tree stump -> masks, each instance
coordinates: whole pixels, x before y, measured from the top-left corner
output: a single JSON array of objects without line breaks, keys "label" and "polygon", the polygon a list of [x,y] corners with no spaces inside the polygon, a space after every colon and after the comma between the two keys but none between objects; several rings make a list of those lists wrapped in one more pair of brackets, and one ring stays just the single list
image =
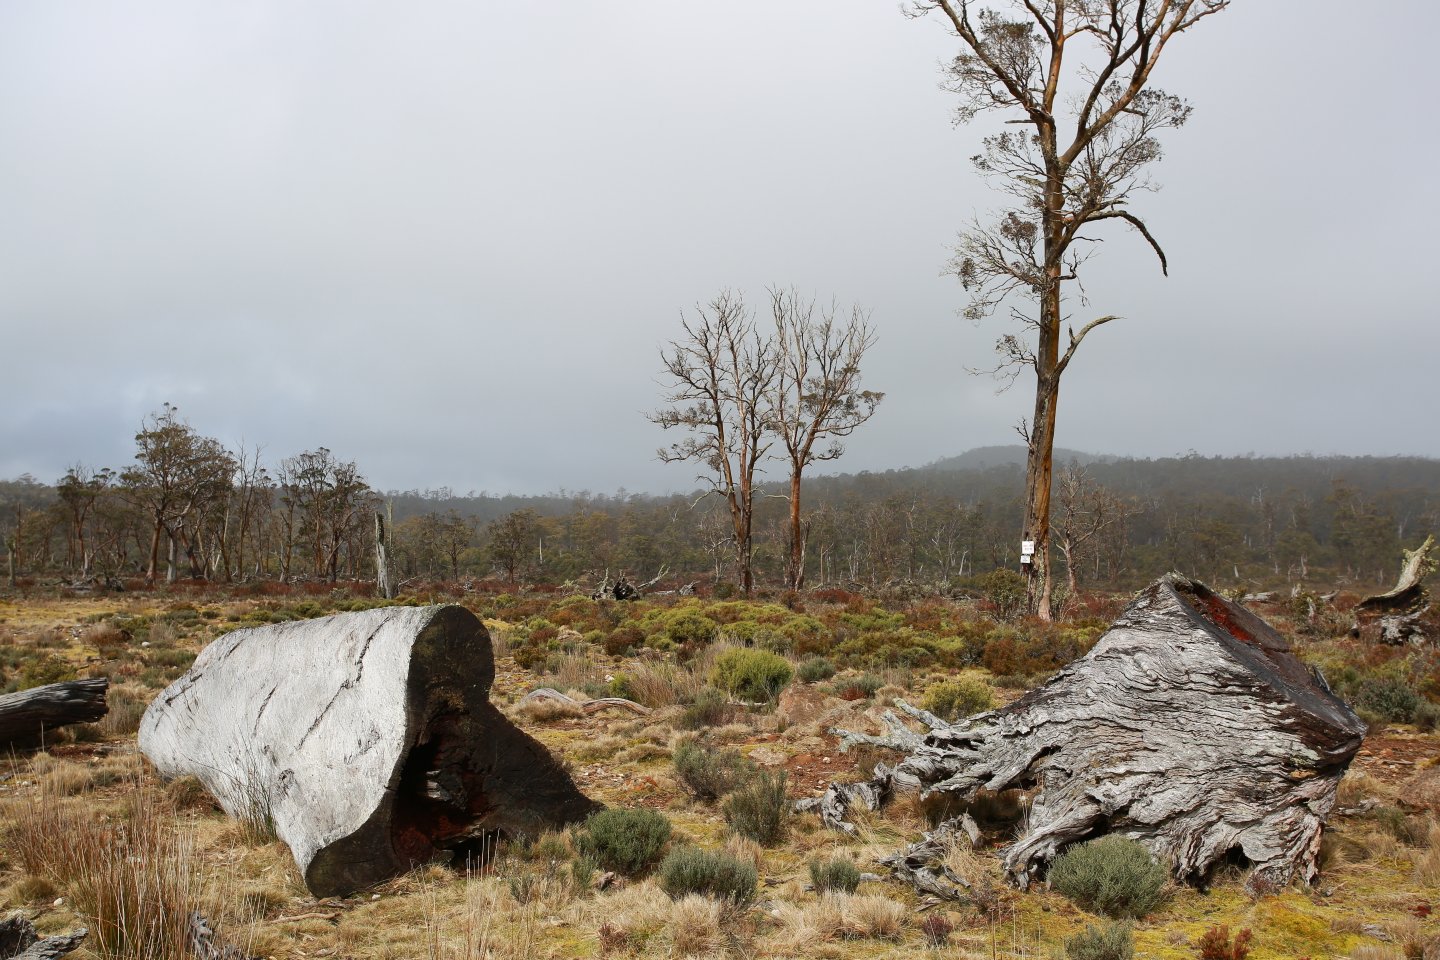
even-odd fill
[{"label": "tree stump", "polygon": [[498,835],[532,834],[583,818],[596,808],[543,746],[512,725],[488,700],[495,670],[488,632],[473,614],[459,606],[385,608],[236,631],[208,645],[188,671],[154,700],[140,724],[140,747],[165,777],[194,774],[230,815],[269,826],[289,845],[309,889],[318,896],[342,895],[388,878],[449,850],[458,857],[483,850]]},{"label": "tree stump", "polygon": [[[1142,842],[1183,881],[1202,882],[1217,863],[1233,855],[1252,863],[1251,885],[1287,883],[1295,876],[1313,880],[1321,835],[1339,781],[1362,741],[1366,726],[1263,620],[1198,583],[1172,573],[1141,592],[1090,652],[1057,673],[1052,680],[1008,706],[951,724],[899,700],[897,706],[928,729],[918,734],[887,711],[887,736],[837,731],[844,747],[861,742],[906,751],[896,766],[877,765],[873,781],[836,786],[799,806],[817,810],[828,825],[849,831],[845,810],[853,804],[875,808],[900,788],[970,799],[983,791],[1035,789],[1025,831],[1003,854],[1006,873],[1022,888],[1038,877],[1065,846],[1104,833],[1118,833]],[[885,861],[895,872],[934,894],[944,876],[933,867],[938,846],[932,837]]]},{"label": "tree stump", "polygon": [[1395,586],[1387,592],[1362,599],[1355,608],[1356,619],[1353,632],[1363,640],[1393,645],[1422,644],[1427,640],[1424,619],[1432,608],[1424,580],[1435,569],[1435,562],[1429,558],[1436,544],[1431,534],[1416,550],[1404,551],[1405,559]]},{"label": "tree stump", "polygon": [[98,721],[109,711],[106,701],[109,679],[100,677],[44,685],[0,697],[0,745],[27,746],[41,742],[45,733],[63,725]]}]

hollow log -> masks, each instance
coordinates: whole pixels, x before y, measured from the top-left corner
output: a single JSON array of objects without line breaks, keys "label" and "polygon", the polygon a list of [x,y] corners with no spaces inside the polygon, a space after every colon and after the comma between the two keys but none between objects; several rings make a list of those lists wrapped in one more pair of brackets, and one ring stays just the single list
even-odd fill
[{"label": "hollow log", "polygon": [[235,631],[208,645],[185,674],[153,700],[140,723],[139,746],[165,777],[194,774],[230,815],[272,827],[291,850],[309,889],[318,896],[344,895],[449,852],[457,858],[485,850],[497,835],[531,834],[581,819],[596,808],[543,746],[510,723],[488,699],[495,672],[489,634],[472,612],[453,606],[387,608]]},{"label": "hollow log", "polygon": [[39,743],[47,732],[64,725],[96,721],[104,717],[108,710],[106,699],[109,681],[104,676],[44,685],[0,697],[0,744],[23,746]]},{"label": "hollow log", "polygon": [[[820,797],[800,802],[834,827],[847,830],[846,807],[881,803],[898,789],[919,789],[923,795],[950,794],[961,803],[983,791],[1035,789],[1025,830],[1003,855],[1006,872],[1021,888],[1040,875],[1065,846],[1100,834],[1118,833],[1142,842],[1182,880],[1202,883],[1217,863],[1234,854],[1253,864],[1252,885],[1314,879],[1323,824],[1334,803],[1336,786],[1364,738],[1365,725],[1263,620],[1198,583],[1172,573],[1141,592],[1090,652],[1011,705],[951,724],[899,700],[896,706],[926,729],[919,733],[887,711],[888,735],[878,736],[837,730],[844,748],[862,742],[905,752],[895,767],[879,764],[869,784],[833,785]],[[930,837],[889,861],[897,874],[915,881],[938,847]],[[942,877],[932,868],[917,879],[932,893]]]}]

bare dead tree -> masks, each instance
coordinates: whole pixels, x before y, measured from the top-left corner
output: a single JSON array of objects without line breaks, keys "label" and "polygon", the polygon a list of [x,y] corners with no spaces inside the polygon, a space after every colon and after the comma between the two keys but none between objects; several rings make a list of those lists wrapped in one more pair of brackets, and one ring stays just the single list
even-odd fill
[{"label": "bare dead tree", "polygon": [[1123,524],[1130,511],[1124,499],[1112,493],[1096,482],[1085,467],[1073,462],[1060,473],[1058,485],[1060,509],[1056,525],[1056,544],[1064,560],[1067,579],[1067,600],[1072,603],[1078,592],[1077,566],[1083,562],[1082,552],[1104,531],[1117,524]]},{"label": "bare dead tree", "polygon": [[648,416],[664,429],[680,428],[690,435],[657,453],[663,462],[694,461],[703,465],[710,473],[699,478],[727,503],[733,535],[739,585],[747,596],[753,588],[753,500],[756,469],[773,443],[769,405],[779,365],[775,343],[761,339],[741,296],[724,290],[706,306],[697,306],[694,320],[682,316],[683,337],[662,350],[663,365],[670,381],[666,407]]},{"label": "bare dead tree", "polygon": [[956,117],[966,123],[987,110],[1010,114],[1014,128],[987,138],[974,166],[1016,201],[990,224],[977,221],[961,234],[950,268],[973,298],[963,315],[973,319],[988,317],[1005,304],[1025,332],[999,338],[999,373],[1012,379],[1028,368],[1035,376],[1034,413],[1020,428],[1028,446],[1024,539],[1035,541],[1035,562],[1029,566],[1031,608],[1043,619],[1051,618],[1049,552],[1053,447],[1061,377],[1086,335],[1115,316],[1099,316],[1074,330],[1065,309],[1064,284],[1079,282],[1078,272],[1100,239],[1088,231],[1111,221],[1125,222],[1141,234],[1168,273],[1165,254],[1144,221],[1127,207],[1136,193],[1155,189],[1145,170],[1162,156],[1157,134],[1183,124],[1191,112],[1188,103],[1151,85],[1151,76],[1162,54],[1175,37],[1230,4],[1226,0],[921,0],[909,9],[914,17],[938,10],[960,41],[960,51],[947,68],[947,86],[961,98]]},{"label": "bare dead tree", "polygon": [[786,583],[791,590],[803,588],[808,525],[801,522],[801,485],[803,472],[812,462],[838,459],[845,449],[841,440],[872,417],[884,394],[861,388],[861,359],[875,341],[867,313],[855,305],[846,320],[838,319],[836,306],[818,310],[814,300],[803,301],[796,291],[771,288],[770,293],[779,356],[771,404],[774,429],[783,443],[789,468],[789,535]]}]

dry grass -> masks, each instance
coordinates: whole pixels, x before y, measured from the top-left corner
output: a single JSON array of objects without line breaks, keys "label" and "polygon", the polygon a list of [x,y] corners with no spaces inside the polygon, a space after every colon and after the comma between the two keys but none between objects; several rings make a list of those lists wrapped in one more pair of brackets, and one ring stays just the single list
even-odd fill
[{"label": "dry grass", "polygon": [[187,933],[189,912],[201,907],[203,893],[192,837],[179,827],[163,800],[138,779],[131,793],[125,817],[101,820],[74,803],[66,803],[44,781],[39,794],[11,806],[9,845],[27,873],[63,891],[91,929],[90,949],[111,960],[177,960],[188,956]]},{"label": "dry grass", "polygon": [[704,677],[693,670],[663,662],[638,661],[633,666],[628,665],[624,672],[632,699],[648,707],[657,708],[670,706],[693,699],[705,686]]},{"label": "dry grass", "polygon": [[584,715],[581,707],[577,704],[546,698],[537,698],[528,701],[516,708],[516,712],[531,722],[542,723],[560,719],[576,719]]},{"label": "dry grass", "polygon": [[131,735],[138,731],[141,719],[149,703],[150,695],[143,687],[131,684],[112,684],[107,693],[108,712],[97,724],[100,731],[108,738],[119,738]]},{"label": "dry grass", "polygon": [[564,654],[556,659],[552,668],[546,670],[546,676],[549,681],[549,685],[561,690],[584,689],[587,685],[605,683],[605,672],[592,656],[581,654]]},{"label": "dry grass", "polygon": [[721,951],[724,944],[721,928],[721,907],[718,902],[696,894],[690,894],[671,904],[665,927],[665,933],[674,953],[681,956],[708,956]]},{"label": "dry grass", "polygon": [[1415,859],[1415,871],[1417,879],[1426,885],[1435,886],[1440,886],[1440,825],[1432,825],[1428,833],[1426,846]]}]

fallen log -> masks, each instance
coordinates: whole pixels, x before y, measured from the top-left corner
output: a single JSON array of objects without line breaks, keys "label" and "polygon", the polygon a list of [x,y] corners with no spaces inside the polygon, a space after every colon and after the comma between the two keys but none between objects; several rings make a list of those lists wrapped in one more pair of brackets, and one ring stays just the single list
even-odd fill
[{"label": "fallen log", "polygon": [[39,937],[30,921],[17,913],[0,922],[0,960],[54,960],[75,951],[88,934],[87,928],[82,927],[69,934],[44,938]]},{"label": "fallen log", "polygon": [[41,742],[46,733],[64,725],[98,721],[109,711],[106,701],[109,678],[99,677],[43,685],[0,697],[0,744],[27,746]]},{"label": "fallen log", "polygon": [[185,674],[152,701],[140,724],[139,745],[164,777],[196,775],[229,815],[268,826],[289,845],[309,889],[319,897],[341,895],[383,880],[447,853],[459,859],[493,847],[497,836],[530,835],[583,818],[598,806],[582,794],[548,750],[510,723],[488,699],[495,672],[489,634],[474,615],[460,606],[386,608],[235,631],[209,645]]},{"label": "fallen log", "polygon": [[[836,730],[844,747],[864,743],[905,752],[895,767],[879,764],[868,784],[832,785],[823,796],[800,802],[834,827],[847,830],[846,808],[881,804],[899,788],[951,795],[957,802],[1012,788],[1035,790],[1024,831],[1003,855],[1006,873],[1022,888],[1038,877],[1065,846],[1104,833],[1118,833],[1142,842],[1182,880],[1200,883],[1228,855],[1253,863],[1252,885],[1288,883],[1295,875],[1312,881],[1324,822],[1334,803],[1336,786],[1364,738],[1365,725],[1262,619],[1195,582],[1172,573],[1141,592],[1090,652],[1060,671],[1052,680],[1008,706],[951,724],[898,700],[896,706],[926,729],[917,733],[889,711],[883,736]],[[932,894],[943,875],[936,871],[934,836],[887,860],[894,872]]]},{"label": "fallen log", "polygon": [[586,715],[613,708],[624,709],[636,714],[644,716],[652,712],[650,708],[629,699],[614,697],[599,698],[580,701],[551,688],[539,688],[528,693],[517,702],[516,707],[539,701],[549,701],[563,704],[577,709]]}]

